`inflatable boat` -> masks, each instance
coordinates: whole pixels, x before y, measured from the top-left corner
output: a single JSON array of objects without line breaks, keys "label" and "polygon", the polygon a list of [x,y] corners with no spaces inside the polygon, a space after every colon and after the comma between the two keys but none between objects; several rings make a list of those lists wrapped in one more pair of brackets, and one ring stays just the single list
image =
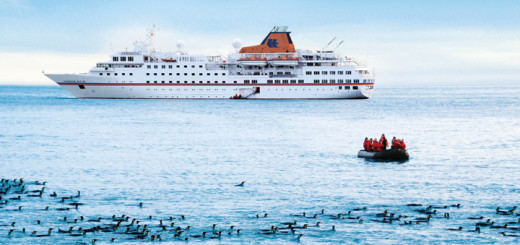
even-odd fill
[{"label": "inflatable boat", "polygon": [[393,161],[406,160],[410,157],[407,151],[402,149],[389,149],[387,150],[386,150],[375,152],[368,151],[362,150],[359,151],[358,156],[360,158],[367,158],[381,160],[388,160]]}]

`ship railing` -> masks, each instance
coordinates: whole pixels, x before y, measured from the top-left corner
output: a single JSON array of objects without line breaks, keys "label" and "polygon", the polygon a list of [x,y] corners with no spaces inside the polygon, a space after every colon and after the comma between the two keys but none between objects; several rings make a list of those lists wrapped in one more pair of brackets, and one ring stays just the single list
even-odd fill
[{"label": "ship railing", "polygon": [[298,60],[300,56],[296,53],[242,53],[237,56],[232,58],[238,61],[259,61],[278,60]]},{"label": "ship railing", "polygon": [[127,51],[120,52],[121,55],[139,55],[142,53],[140,52],[134,52],[136,51],[131,52]]},{"label": "ship railing", "polygon": [[206,63],[205,67],[206,67],[207,70],[226,70],[227,65],[224,63],[220,63],[214,62],[216,63],[211,62],[213,63]]},{"label": "ship railing", "polygon": [[269,78],[277,78],[275,77],[284,78],[291,78],[299,76],[296,74],[269,74]]}]

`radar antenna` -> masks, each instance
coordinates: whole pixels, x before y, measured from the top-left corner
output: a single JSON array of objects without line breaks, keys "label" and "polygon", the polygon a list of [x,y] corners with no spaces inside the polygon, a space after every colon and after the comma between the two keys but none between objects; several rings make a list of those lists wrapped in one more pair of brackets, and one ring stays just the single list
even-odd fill
[{"label": "radar antenna", "polygon": [[335,52],[344,41],[342,40],[334,49],[333,51]]},{"label": "radar antenna", "polygon": [[154,47],[153,39],[156,35],[156,34],[159,29],[156,29],[156,27],[154,24],[151,28],[147,28],[146,43],[148,46],[149,52],[153,53],[155,52]]},{"label": "radar antenna", "polygon": [[329,47],[332,42],[334,42],[335,39],[336,41],[336,37],[334,37],[323,49],[322,47],[322,51],[326,51],[324,50]]}]

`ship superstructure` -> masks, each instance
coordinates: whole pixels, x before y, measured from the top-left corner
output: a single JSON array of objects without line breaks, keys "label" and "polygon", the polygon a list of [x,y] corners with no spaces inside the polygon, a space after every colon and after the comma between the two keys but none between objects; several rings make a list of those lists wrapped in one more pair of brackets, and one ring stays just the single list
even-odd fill
[{"label": "ship superstructure", "polygon": [[[182,50],[182,43],[178,43],[178,51],[173,53],[155,52],[149,45],[142,43],[135,44],[134,51],[119,52],[112,55],[110,61],[98,63],[86,74],[44,74],[78,98],[135,99],[227,99],[231,98],[254,99],[361,99],[371,97],[374,88],[375,76],[368,68],[347,57],[340,57],[332,50],[313,51],[296,49],[286,27],[274,27],[260,45],[243,47],[237,52],[230,54],[226,57],[218,56],[190,55]],[[233,46],[238,49],[240,44],[236,41]],[[151,38],[154,34],[147,35]]]}]

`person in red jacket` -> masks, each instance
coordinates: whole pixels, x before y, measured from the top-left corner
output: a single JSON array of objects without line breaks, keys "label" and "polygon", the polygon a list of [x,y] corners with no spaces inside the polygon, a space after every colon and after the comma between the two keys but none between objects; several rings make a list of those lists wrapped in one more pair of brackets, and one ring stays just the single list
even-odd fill
[{"label": "person in red jacket", "polygon": [[399,147],[404,150],[406,150],[406,144],[405,144],[403,139],[401,139],[399,143]]},{"label": "person in red jacket", "polygon": [[374,151],[378,152],[376,151],[381,151],[382,144],[381,144],[376,140],[374,140],[372,146],[374,150]]},{"label": "person in red jacket", "polygon": [[388,142],[384,134],[382,134],[382,136],[380,138],[379,143],[380,143],[383,150],[386,150],[388,146]]},{"label": "person in red jacket", "polygon": [[368,138],[366,137],[363,143],[363,149],[366,151],[368,151],[368,147],[369,149],[368,144]]},{"label": "person in red jacket", "polygon": [[397,140],[395,136],[394,136],[391,143],[391,149],[393,149],[397,148]]}]

